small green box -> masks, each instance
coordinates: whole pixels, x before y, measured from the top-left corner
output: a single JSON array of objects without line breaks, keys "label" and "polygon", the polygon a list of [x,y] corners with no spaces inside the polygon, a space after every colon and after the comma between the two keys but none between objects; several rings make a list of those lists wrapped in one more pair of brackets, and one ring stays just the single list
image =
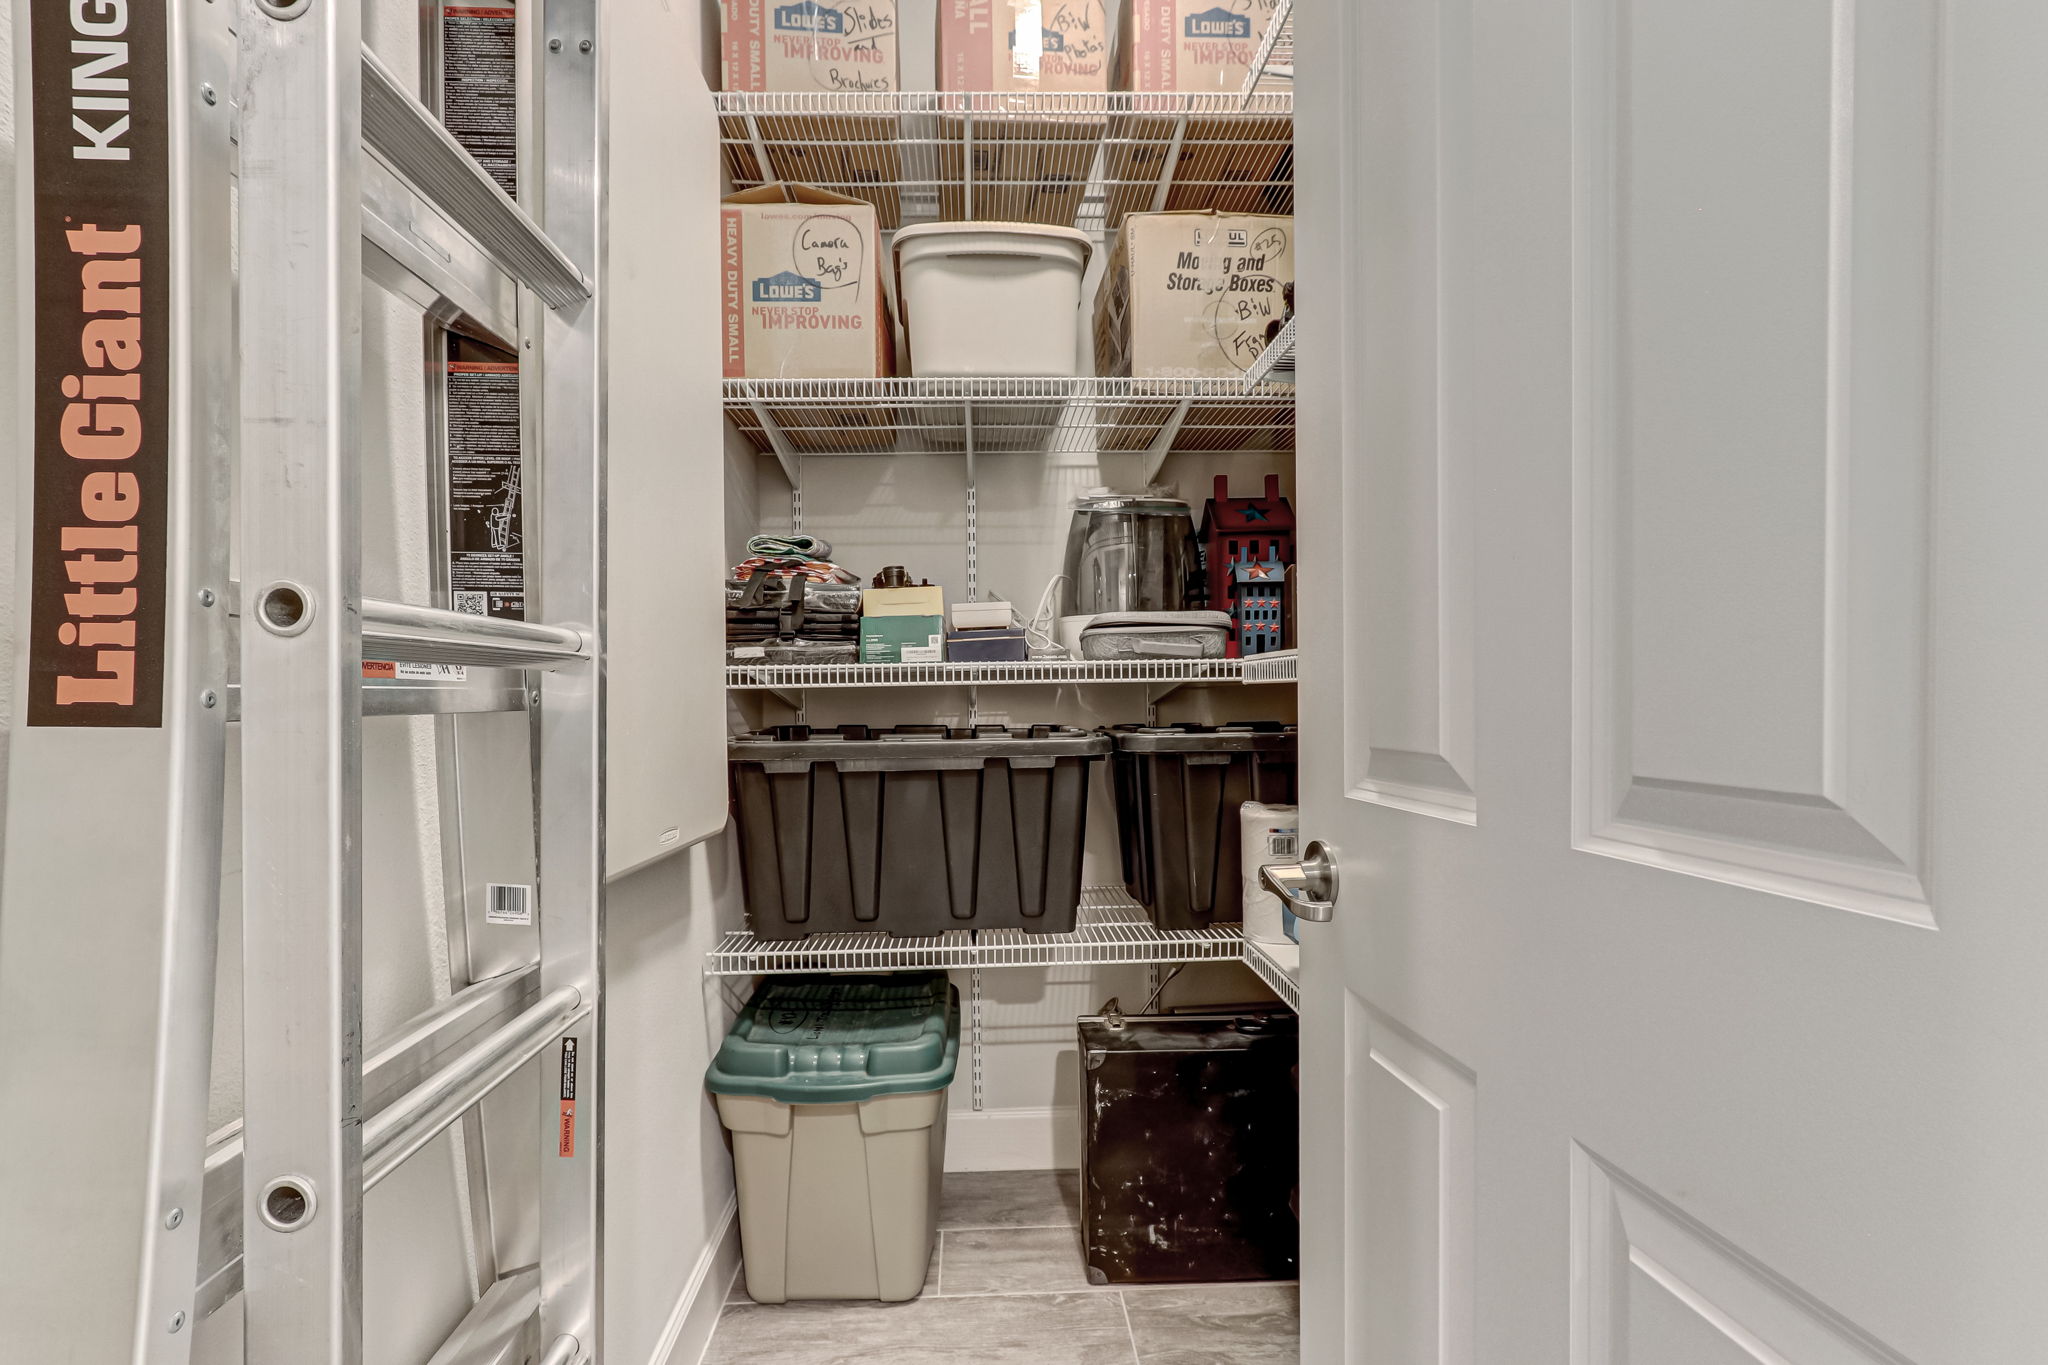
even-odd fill
[{"label": "small green box", "polygon": [[944,619],[943,615],[862,617],[860,632],[860,658],[863,663],[899,663],[938,662],[943,659]]}]

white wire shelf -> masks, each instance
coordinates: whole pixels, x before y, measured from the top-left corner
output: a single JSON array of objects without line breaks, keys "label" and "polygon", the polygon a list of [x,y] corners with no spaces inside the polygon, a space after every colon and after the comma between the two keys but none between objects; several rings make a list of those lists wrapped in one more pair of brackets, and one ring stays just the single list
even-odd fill
[{"label": "white wire shelf", "polygon": [[896,937],[882,933],[822,935],[791,941],[760,940],[748,931],[727,932],[707,958],[707,976],[743,976],[808,972],[843,973],[948,968],[984,968],[1243,961],[1244,940],[1237,924],[1218,925],[1204,930],[1167,932],[1157,929],[1121,888],[1089,888],[1083,892],[1074,933],[1035,935],[1016,930],[965,930],[927,937]]},{"label": "white wire shelf", "polygon": [[1291,1009],[1298,1013],[1300,1006],[1298,977],[1300,961],[1300,947],[1294,944],[1276,944],[1247,939],[1243,940],[1243,961]]},{"label": "white wire shelf", "polygon": [[988,685],[1244,682],[1247,660],[1219,659],[1213,660],[1099,661],[1038,661],[1015,663],[943,663],[814,665],[728,664],[725,684],[731,690],[758,690]]},{"label": "white wire shelf", "polygon": [[1298,317],[1289,317],[1279,332],[1245,373],[1244,382],[1248,390],[1266,383],[1282,383],[1290,385],[1295,384],[1295,359]]},{"label": "white wire shelf", "polygon": [[1292,81],[1294,75],[1293,0],[1278,0],[1259,48],[1249,68],[1243,90],[1243,97],[1248,101],[1263,87],[1277,80]]},{"label": "white wire shelf", "polygon": [[734,424],[760,451],[777,454],[792,473],[797,457],[891,453],[1141,453],[1293,449],[1295,402],[1291,385],[1246,386],[1238,379],[1075,378],[726,379],[725,407]]},{"label": "white wire shelf", "polygon": [[874,203],[884,229],[920,222],[976,220],[1026,221],[1111,231],[1129,212],[1188,209],[1284,214],[1293,213],[1292,92],[1214,94],[939,92],[849,93],[721,93],[715,97],[726,167],[737,190],[780,180],[809,184]]},{"label": "white wire shelf", "polygon": [[1240,665],[1242,681],[1248,684],[1292,683],[1298,680],[1298,652],[1290,649],[1251,656],[1237,661]]}]

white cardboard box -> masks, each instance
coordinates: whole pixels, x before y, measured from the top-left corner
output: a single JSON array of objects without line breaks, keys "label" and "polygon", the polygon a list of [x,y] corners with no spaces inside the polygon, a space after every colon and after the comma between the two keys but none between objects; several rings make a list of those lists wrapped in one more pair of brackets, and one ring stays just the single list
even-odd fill
[{"label": "white cardboard box", "polygon": [[728,92],[890,92],[900,90],[897,0],[845,0],[844,4],[817,0],[721,0],[721,86]]},{"label": "white cardboard box", "polygon": [[1129,215],[1120,229],[1099,297],[1096,321],[1097,368],[1102,375],[1141,378],[1233,378],[1247,370],[1265,348],[1268,323],[1284,317],[1284,289],[1294,278],[1292,217],[1184,211]]},{"label": "white cardboard box", "polygon": [[726,197],[722,211],[723,374],[728,378],[876,378],[891,373],[893,339],[881,269],[880,234],[875,207],[865,202],[803,185],[775,184]]}]

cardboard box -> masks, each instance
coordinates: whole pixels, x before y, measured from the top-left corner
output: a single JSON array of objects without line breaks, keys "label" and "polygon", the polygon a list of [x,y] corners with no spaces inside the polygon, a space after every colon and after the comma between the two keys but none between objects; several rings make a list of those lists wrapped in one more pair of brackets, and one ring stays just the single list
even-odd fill
[{"label": "cardboard box", "polygon": [[892,371],[893,337],[881,268],[881,236],[875,208],[866,202],[803,185],[779,183],[729,196],[724,200],[721,267],[724,308],[724,375],[728,378],[872,378],[888,376]]},{"label": "cardboard box", "polygon": [[1112,71],[1111,15],[1106,0],[938,0],[938,77],[940,90],[962,92],[1108,92]]},{"label": "cardboard box", "polygon": [[1116,43],[1118,88],[1145,93],[1239,93],[1244,85],[1278,0],[1122,0]]},{"label": "cardboard box", "polygon": [[862,617],[893,617],[926,616],[943,617],[945,609],[943,588],[931,585],[895,588],[869,589],[862,592]]},{"label": "cardboard box", "polygon": [[1097,369],[1101,375],[1140,378],[1233,378],[1246,371],[1264,349],[1268,323],[1284,316],[1284,287],[1293,280],[1293,227],[1291,217],[1196,212],[1130,214],[1122,226],[1102,284],[1096,316]]},{"label": "cardboard box", "polygon": [[721,0],[721,85],[728,92],[892,92],[900,90],[897,0]]},{"label": "cardboard box", "polygon": [[862,618],[859,659],[863,663],[898,663],[941,662],[944,656],[945,629],[942,616],[894,615]]}]

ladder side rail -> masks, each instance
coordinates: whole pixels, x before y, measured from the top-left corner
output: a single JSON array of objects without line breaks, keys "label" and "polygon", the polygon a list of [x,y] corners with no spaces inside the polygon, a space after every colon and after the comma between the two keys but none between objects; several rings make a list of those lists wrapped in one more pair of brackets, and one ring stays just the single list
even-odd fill
[{"label": "ladder side rail", "polygon": [[[0,1094],[19,1119],[0,1143],[0,1297],[9,1359],[85,1359],[175,1365],[189,1359],[205,1143],[225,763],[226,527],[234,397],[227,212],[231,155],[227,100],[235,49],[228,16],[196,0],[129,9],[117,36],[78,27],[108,16],[55,5],[14,5],[21,266],[11,319],[21,343],[19,552],[16,673],[0,908]],[[74,43],[121,43],[125,118],[73,108]],[[98,398],[91,422],[65,436],[70,401]],[[90,454],[71,442],[99,432]]]},{"label": "ladder side rail", "polygon": [[[540,830],[538,911],[542,996],[566,986],[577,990],[590,1013],[544,1056],[541,1171],[541,1336],[552,1362],[602,1359],[603,964],[602,960],[604,669],[592,666],[544,674],[536,723]],[[540,330],[539,615],[585,631],[593,657],[603,658],[604,573],[603,250],[605,39],[598,0],[545,0],[540,13],[540,220],[595,288],[589,301],[545,313]]]},{"label": "ladder side rail", "polygon": [[244,883],[244,1316],[247,1359],[309,1365],[361,1365],[362,1346],[361,699],[359,405],[361,389],[361,7],[341,0],[245,0],[240,9],[243,480],[240,535]]}]

